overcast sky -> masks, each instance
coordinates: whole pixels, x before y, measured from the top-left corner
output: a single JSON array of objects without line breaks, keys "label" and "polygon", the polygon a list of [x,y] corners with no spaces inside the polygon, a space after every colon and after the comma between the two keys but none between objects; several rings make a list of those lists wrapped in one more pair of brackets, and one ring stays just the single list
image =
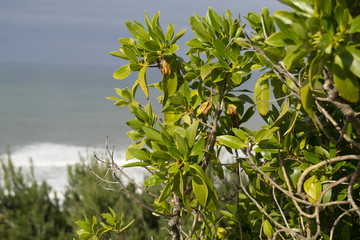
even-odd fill
[{"label": "overcast sky", "polygon": [[0,5],[0,62],[48,63],[61,64],[78,64],[113,65],[119,60],[107,54],[111,51],[116,50],[119,46],[117,39],[128,35],[124,21],[134,19],[142,23],[144,22],[144,10],[148,12],[151,18],[157,11],[161,11],[160,20],[164,29],[169,22],[175,25],[177,31],[187,27],[187,36],[179,43],[180,47],[191,37],[191,30],[189,26],[189,17],[195,12],[202,16],[206,14],[206,10],[210,5],[217,13],[223,13],[230,8],[234,16],[240,14],[244,15],[250,11],[260,12],[264,6],[268,7],[270,12],[283,7],[277,0],[184,0],[180,1],[158,0],[134,0],[130,1],[120,0],[1,0]]}]

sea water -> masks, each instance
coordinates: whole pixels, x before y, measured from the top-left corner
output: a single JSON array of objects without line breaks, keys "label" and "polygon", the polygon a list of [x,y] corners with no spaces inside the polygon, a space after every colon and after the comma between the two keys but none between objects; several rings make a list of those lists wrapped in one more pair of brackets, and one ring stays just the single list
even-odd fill
[{"label": "sea water", "polygon": [[[83,66],[39,64],[0,63],[0,153],[4,156],[7,148],[10,147],[12,160],[15,166],[29,167],[31,157],[35,171],[35,176],[39,181],[46,180],[57,192],[63,193],[67,182],[66,170],[68,165],[72,165],[78,162],[81,155],[87,159],[95,152],[105,153],[105,141],[108,136],[110,146],[115,146],[115,159],[120,166],[125,163],[125,150],[131,142],[126,133],[129,129],[125,122],[134,118],[126,107],[117,107],[113,105],[113,101],[106,99],[107,96],[116,96],[114,88],[120,88],[131,87],[137,76],[130,75],[129,79],[118,80],[112,79],[112,74],[119,66]],[[133,169],[133,177],[139,181],[143,180],[142,174],[137,174]],[[143,98],[139,90],[139,96]],[[155,79],[159,76],[155,74]]]},{"label": "sea water", "polygon": [[[64,193],[67,182],[67,166],[77,163],[81,157],[88,159],[95,152],[106,158],[105,141],[109,137],[109,147],[115,146],[115,160],[120,166],[126,163],[125,158],[125,150],[131,142],[126,134],[130,129],[125,122],[134,118],[127,107],[117,107],[113,105],[113,101],[106,99],[107,96],[116,96],[114,88],[120,88],[131,87],[137,78],[136,74],[131,74],[128,78],[121,80],[112,79],[112,74],[120,66],[95,66],[0,63],[0,154],[5,155],[7,147],[10,146],[12,159],[15,166],[29,168],[31,157],[34,167],[35,177],[40,181],[44,180],[60,194]],[[127,169],[130,176],[139,183],[143,181],[145,172],[142,168]],[[152,83],[161,80],[161,74],[154,69],[148,71],[148,82]],[[156,98],[160,92],[156,90],[151,90],[150,97],[154,110],[160,110],[156,106]],[[144,95],[139,88],[137,96],[142,104],[146,104]],[[257,118],[252,118],[251,125],[256,126],[261,124]]]}]

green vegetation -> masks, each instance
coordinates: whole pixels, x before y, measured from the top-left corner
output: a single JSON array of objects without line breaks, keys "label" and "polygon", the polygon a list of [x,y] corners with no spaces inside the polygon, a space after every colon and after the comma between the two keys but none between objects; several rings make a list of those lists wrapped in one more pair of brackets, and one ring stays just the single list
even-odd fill
[{"label": "green vegetation", "polygon": [[[205,17],[195,15],[190,17],[190,25],[195,37],[186,43],[189,61],[185,61],[175,53],[179,48],[176,42],[185,32],[174,33],[174,25],[169,24],[165,30],[159,25],[159,12],[151,19],[145,13],[145,25],[135,21],[125,23],[133,38],[120,38],[120,49],[110,54],[126,60],[128,64],[120,67],[114,74],[114,78],[122,80],[134,72],[139,76],[131,88],[115,89],[118,96],[109,98],[118,106],[128,106],[135,118],[126,123],[132,129],[127,135],[134,141],[127,149],[127,160],[136,159],[122,168],[138,166],[148,169],[151,175],[144,183],[145,187],[135,186],[154,199],[150,205],[143,204],[155,214],[169,219],[168,228],[172,239],[255,239],[259,238],[282,239],[354,239],[359,236],[360,222],[359,196],[360,152],[360,66],[360,6],[358,1],[348,0],[282,0],[292,11],[277,11],[271,16],[265,7],[260,13],[250,12],[245,16],[246,24],[240,18],[234,18],[229,10],[221,16],[210,8]],[[150,99],[149,87],[157,89],[159,94],[150,97],[158,99],[161,111],[155,112],[150,102],[141,103],[138,99],[138,87]],[[242,125],[251,121],[256,109],[266,123],[253,132]],[[125,173],[111,160],[108,165],[117,180]],[[162,79],[147,79],[147,73],[153,70],[161,70]],[[225,150],[233,157],[226,162],[219,156]],[[244,82],[252,83],[251,90],[244,87]],[[184,226],[183,221],[192,221],[191,225]],[[152,191],[161,188],[160,195]],[[138,201],[135,195],[132,201]]]},{"label": "green vegetation", "polygon": [[[78,164],[68,167],[69,181],[64,198],[51,197],[52,190],[46,182],[40,184],[36,182],[32,169],[28,174],[21,170],[14,167],[9,154],[6,159],[1,157],[0,184],[0,233],[1,239],[15,240],[24,239],[44,240],[55,239],[72,239],[77,236],[76,232],[80,229],[79,224],[84,230],[84,226],[79,219],[83,220],[84,216],[92,222],[95,217],[99,225],[97,228],[107,228],[102,231],[104,239],[109,239],[109,236],[120,236],[124,239],[149,239],[152,235],[158,239],[164,239],[168,233],[160,228],[166,226],[166,222],[152,215],[150,211],[141,209],[125,194],[118,190],[111,191],[103,189],[104,185],[88,170],[90,169],[104,175],[108,171],[96,162],[95,158],[81,160]],[[146,203],[150,203],[147,196],[135,193],[133,188],[132,193]],[[111,225],[114,216],[119,216],[118,220],[122,225]],[[123,229],[133,220],[130,232]],[[107,226],[102,226],[99,222],[103,222]],[[122,213],[127,217],[122,220]]]},{"label": "green vegetation", "polygon": [[[266,7],[260,13],[250,12],[242,19],[234,18],[229,10],[221,16],[209,8],[206,17],[195,15],[190,17],[190,26],[196,37],[186,43],[189,62],[175,54],[178,49],[177,41],[186,33],[183,29],[175,35],[174,25],[169,24],[164,32],[159,23],[159,12],[152,19],[145,13],[145,25],[135,21],[125,23],[133,38],[120,38],[120,49],[110,53],[129,62],[114,72],[114,79],[124,79],[135,73],[139,77],[129,88],[115,89],[118,96],[108,97],[121,107],[128,106],[134,118],[126,123],[132,130],[127,133],[133,142],[127,149],[126,158],[130,162],[121,167],[117,165],[112,152],[108,147],[108,160],[96,158],[91,163],[92,175],[88,170],[90,166],[83,162],[69,169],[69,186],[63,204],[49,198],[49,188],[46,184],[38,185],[32,175],[26,178],[13,168],[10,161],[2,164],[4,182],[1,191],[1,212],[0,231],[8,239],[27,239],[32,236],[37,239],[65,239],[73,235],[74,221],[81,229],[76,229],[80,239],[166,239],[291,239],[359,239],[360,233],[360,82],[360,3],[356,0],[282,0],[292,11],[275,11],[272,17]],[[141,187],[129,179],[129,185],[125,186],[122,178],[128,178],[123,168],[144,167],[150,174]],[[250,122],[257,110],[265,124],[256,130],[250,130],[243,125]],[[161,110],[157,113],[148,99],[145,103],[139,101],[139,90],[149,99],[157,98]],[[154,70],[163,73],[160,79],[148,79],[148,72]],[[232,157],[226,159],[222,157],[225,152]]]}]

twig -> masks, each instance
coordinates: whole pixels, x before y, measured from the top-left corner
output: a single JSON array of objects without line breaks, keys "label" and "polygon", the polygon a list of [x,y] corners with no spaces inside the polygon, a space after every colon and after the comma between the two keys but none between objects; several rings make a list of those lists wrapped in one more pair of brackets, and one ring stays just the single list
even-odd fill
[{"label": "twig", "polygon": [[201,206],[199,204],[199,207],[197,211],[196,212],[193,223],[191,231],[189,238],[190,239],[192,239],[193,233],[194,235],[195,230],[198,220],[200,213]]},{"label": "twig", "polygon": [[346,120],[346,122],[342,130],[338,124],[326,110],[326,109],[322,107],[320,103],[316,100],[315,99],[315,103],[316,103],[318,108],[333,125],[335,128],[340,134],[340,136],[338,140],[337,141],[333,140],[335,143],[339,143],[343,137],[347,142],[348,142],[359,149],[360,149],[360,144],[352,139],[348,136],[345,133],[347,123],[348,125],[349,119],[348,117]]},{"label": "twig", "polygon": [[[118,171],[119,172],[120,172],[122,176],[123,176],[132,184],[138,189],[147,194],[153,197],[158,198],[159,196],[147,190],[140,186],[132,179],[116,164],[114,160],[114,146],[111,152],[110,151],[108,144],[108,138],[106,138],[106,142],[105,145],[108,153],[110,157],[112,167],[114,172]],[[100,159],[96,157],[97,156],[94,156],[98,159]]]},{"label": "twig", "polygon": [[[281,207],[278,202],[275,194],[275,187],[272,187],[273,197],[277,206],[284,221],[287,228],[290,229],[289,225],[288,224],[287,220],[281,208]],[[295,237],[291,234],[293,239],[295,240]],[[274,239],[276,239],[275,236]]]},{"label": "twig", "polygon": [[352,191],[353,191],[353,187],[355,183],[356,178],[359,176],[360,172],[360,162],[359,164],[358,162],[357,167],[350,181],[348,188],[348,196],[347,196],[350,203],[354,209],[356,213],[360,216],[360,210],[358,206],[355,202],[353,198]]},{"label": "twig", "polygon": [[360,160],[360,155],[346,155],[344,156],[340,156],[329,159],[324,160],[318,163],[307,168],[301,175],[298,181],[297,188],[297,194],[301,194],[301,192],[302,186],[306,176],[312,171],[322,166],[332,163],[340,161],[353,160]]},{"label": "twig", "polygon": [[333,236],[335,228],[341,219],[343,217],[351,212],[355,211],[355,209],[350,209],[345,211],[340,215],[339,215],[333,224],[333,225],[330,231],[330,238],[328,239],[332,240],[333,238]]},{"label": "twig", "polygon": [[260,205],[247,191],[243,184],[241,178],[240,180],[240,185],[242,189],[245,194],[256,206],[261,212],[277,226],[282,229],[286,232],[290,233],[290,234],[300,238],[301,239],[305,239],[304,237],[298,234],[292,230],[285,227],[278,222],[267,213]]}]

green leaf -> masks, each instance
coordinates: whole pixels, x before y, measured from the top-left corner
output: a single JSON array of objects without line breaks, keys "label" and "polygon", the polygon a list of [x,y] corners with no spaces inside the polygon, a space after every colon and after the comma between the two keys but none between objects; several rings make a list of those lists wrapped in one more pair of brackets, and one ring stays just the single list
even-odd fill
[{"label": "green leaf", "polygon": [[254,100],[258,110],[261,115],[266,115],[269,109],[270,89],[269,84],[269,80],[267,75],[262,75],[257,81],[255,84],[254,91]]},{"label": "green leaf", "polygon": [[185,30],[187,29],[182,29],[181,31],[177,33],[175,37],[172,39],[171,44],[175,44],[178,40],[179,39],[185,34]]},{"label": "green leaf", "polygon": [[199,155],[203,152],[205,143],[205,140],[202,136],[194,145],[194,147],[192,148],[190,156],[195,156]]},{"label": "green leaf", "polygon": [[121,97],[122,97],[130,101],[132,101],[132,96],[130,90],[128,88],[124,89],[115,88],[116,93]]},{"label": "green leaf", "polygon": [[309,79],[306,79],[303,83],[303,84],[300,91],[302,105],[304,109],[309,116],[313,121],[316,127],[317,127],[317,125],[315,121],[313,110],[312,111],[313,100],[311,88],[309,81]]},{"label": "green leaf", "polygon": [[194,193],[197,199],[201,205],[205,207],[207,202],[208,194],[208,188],[205,182],[202,178],[195,175],[192,179],[192,185]]},{"label": "green leaf", "polygon": [[144,45],[148,50],[153,51],[159,51],[161,49],[157,41],[153,40],[148,40],[144,42]]},{"label": "green leaf", "polygon": [[188,152],[188,148],[187,144],[185,140],[181,135],[176,133],[175,137],[176,135],[175,141],[177,148],[181,154],[182,156],[186,156]]},{"label": "green leaf", "polygon": [[167,29],[165,37],[165,40],[169,42],[172,38],[174,34],[174,31],[175,25],[171,25],[169,22]]},{"label": "green leaf", "polygon": [[359,15],[353,19],[347,32],[348,33],[349,33],[352,34],[350,33],[360,32],[360,15]]},{"label": "green leaf", "polygon": [[188,142],[189,148],[192,148],[194,146],[195,142],[195,140],[199,123],[199,121],[195,120],[194,120],[192,124],[187,128],[186,133],[186,138]]},{"label": "green leaf", "polygon": [[270,239],[273,237],[274,231],[273,227],[272,226],[268,220],[264,220],[263,227],[263,231],[266,236]]},{"label": "green leaf", "polygon": [[217,139],[218,140],[220,144],[224,145],[232,149],[237,149],[246,148],[247,146],[245,143],[238,138],[234,136],[228,135],[221,135],[223,136],[218,136]]},{"label": "green leaf", "polygon": [[313,81],[316,76],[320,74],[323,69],[324,64],[323,61],[323,56],[320,54],[319,54],[311,61],[309,73],[309,81],[312,87],[313,83]]},{"label": "green leaf", "polygon": [[131,162],[133,163],[129,163],[121,166],[122,168],[135,167],[144,167],[149,166],[149,164],[144,162]]},{"label": "green leaf", "polygon": [[269,12],[267,8],[265,7],[264,7],[261,12],[261,20],[263,24],[264,30],[265,31],[267,36],[270,36],[275,30],[272,18],[269,16]]},{"label": "green leaf", "polygon": [[127,77],[131,72],[130,65],[124,65],[114,72],[113,77],[113,78],[118,79],[123,79]]},{"label": "green leaf", "polygon": [[347,46],[345,51],[340,55],[341,61],[341,65],[343,69],[350,69],[352,73],[356,75],[358,77],[360,77],[360,50],[354,46]]},{"label": "green leaf", "polygon": [[226,45],[222,42],[216,39],[215,38],[214,45],[216,50],[220,55],[223,58],[232,62],[235,62],[233,57],[231,55],[227,49],[226,51]]},{"label": "green leaf", "polygon": [[176,71],[172,71],[170,75],[171,76],[166,76],[163,78],[163,82],[164,86],[163,85],[164,91],[165,91],[167,96],[171,96],[172,95],[176,92],[178,84],[178,80],[177,75],[175,72]]},{"label": "green leaf", "polygon": [[301,103],[298,103],[296,107],[296,111],[293,114],[292,118],[291,118],[289,126],[287,130],[284,134],[285,137],[293,128],[297,119],[299,112],[301,108]]},{"label": "green leaf", "polygon": [[311,152],[305,152],[304,155],[305,157],[310,163],[315,164],[319,163],[321,161],[319,157],[317,157],[319,156]]},{"label": "green leaf", "polygon": [[201,23],[195,16],[191,16],[190,19],[190,25],[195,35],[200,41],[204,43],[208,43],[212,41],[210,39],[210,36],[207,31],[206,31]]},{"label": "green leaf", "polygon": [[[322,203],[326,203],[330,202],[332,194],[332,188],[330,188],[324,195],[323,200],[322,198]],[[323,189],[321,190],[326,190],[324,189],[330,185],[330,183],[327,183],[322,185]]]},{"label": "green leaf", "polygon": [[304,183],[304,189],[310,198],[310,202],[315,203],[316,203],[322,191],[322,187],[321,182],[317,179],[315,175],[306,180]]},{"label": "green leaf", "polygon": [[148,155],[145,151],[145,150],[134,148],[128,148],[127,150],[136,158],[140,160],[150,160],[150,159]]},{"label": "green leaf", "polygon": [[233,77],[231,78],[234,83],[236,84],[240,84],[242,81],[242,74],[241,74],[237,72],[233,72],[231,76]]},{"label": "green leaf", "polygon": [[143,138],[144,136],[137,131],[130,131],[128,132],[127,133],[127,134],[131,140],[136,141],[137,141]]},{"label": "green leaf", "polygon": [[224,23],[219,15],[215,13],[211,7],[209,7],[208,10],[208,15],[210,19],[211,24],[214,28],[219,34],[223,35],[223,31],[222,31],[221,27],[224,28]]},{"label": "green leaf", "polygon": [[269,36],[265,41],[265,43],[271,46],[278,47],[284,47],[288,45],[296,45],[296,42],[292,39],[290,39],[288,35],[282,32],[277,32]]},{"label": "green leaf", "polygon": [[128,58],[136,63],[138,63],[137,55],[136,55],[135,51],[131,48],[129,46],[125,45],[124,47],[123,45],[123,50],[126,55]]},{"label": "green leaf", "polygon": [[160,131],[154,128],[148,127],[149,126],[144,126],[142,129],[145,133],[148,138],[152,141],[154,141],[161,144],[166,145],[164,142]]},{"label": "green leaf", "polygon": [[113,51],[109,53],[110,55],[124,59],[129,60],[129,59],[126,55],[122,49],[121,47],[120,50],[121,51]]},{"label": "green leaf", "polygon": [[149,178],[144,181],[143,184],[146,186],[154,186],[159,185],[165,181],[157,175],[155,175],[157,174],[153,175]]},{"label": "green leaf", "polygon": [[205,64],[207,65],[202,65],[200,69],[200,75],[203,80],[210,74],[213,69],[213,65],[209,64]]},{"label": "green leaf", "polygon": [[275,126],[279,126],[277,125],[282,123],[281,122],[282,119],[288,111],[290,106],[290,100],[288,97],[284,105],[281,109],[282,109],[281,112],[278,117],[274,122],[272,125],[272,127]]},{"label": "green leaf", "polygon": [[145,66],[141,68],[138,75],[139,82],[140,86],[144,93],[147,99],[149,99],[149,94],[148,87],[146,79],[146,71],[147,67]]},{"label": "green leaf", "polygon": [[121,100],[119,100],[113,104],[116,106],[117,106],[121,107],[126,106],[130,104],[131,103],[125,100],[119,99]]},{"label": "green leaf", "polygon": [[185,43],[185,44],[191,48],[197,48],[202,49],[204,48],[200,40],[196,38],[192,39]]},{"label": "green leaf", "polygon": [[163,54],[164,56],[167,55],[171,55],[175,53],[179,48],[179,46],[175,44],[171,44],[173,45],[169,45],[171,46],[167,48]]},{"label": "green leaf", "polygon": [[345,99],[350,102],[357,103],[360,99],[360,86],[358,78],[353,74],[346,69],[348,68],[342,68],[342,66],[346,67],[345,63],[344,66],[342,60],[346,61],[347,60],[343,58],[343,56],[336,55],[335,57],[335,61],[333,67],[333,72],[334,76],[333,77],[335,85],[340,95],[341,96]]},{"label": "green leaf", "polygon": [[183,156],[179,150],[173,147],[169,147],[168,150],[171,155],[172,156],[176,159],[181,160],[179,159],[183,159]]},{"label": "green leaf", "polygon": [[170,194],[172,190],[173,186],[173,182],[171,178],[169,181],[161,192],[161,195],[159,196],[158,203],[159,203],[167,199],[167,198]]},{"label": "green leaf", "polygon": [[135,130],[139,130],[144,126],[144,122],[138,119],[133,119],[135,120],[130,120],[125,123],[131,128]]},{"label": "green leaf", "polygon": [[291,52],[287,54],[283,61],[287,69],[289,70],[293,69],[297,64],[298,66],[300,62],[301,63],[308,53],[309,52],[305,49],[301,48],[297,48],[295,51],[291,51]]}]

